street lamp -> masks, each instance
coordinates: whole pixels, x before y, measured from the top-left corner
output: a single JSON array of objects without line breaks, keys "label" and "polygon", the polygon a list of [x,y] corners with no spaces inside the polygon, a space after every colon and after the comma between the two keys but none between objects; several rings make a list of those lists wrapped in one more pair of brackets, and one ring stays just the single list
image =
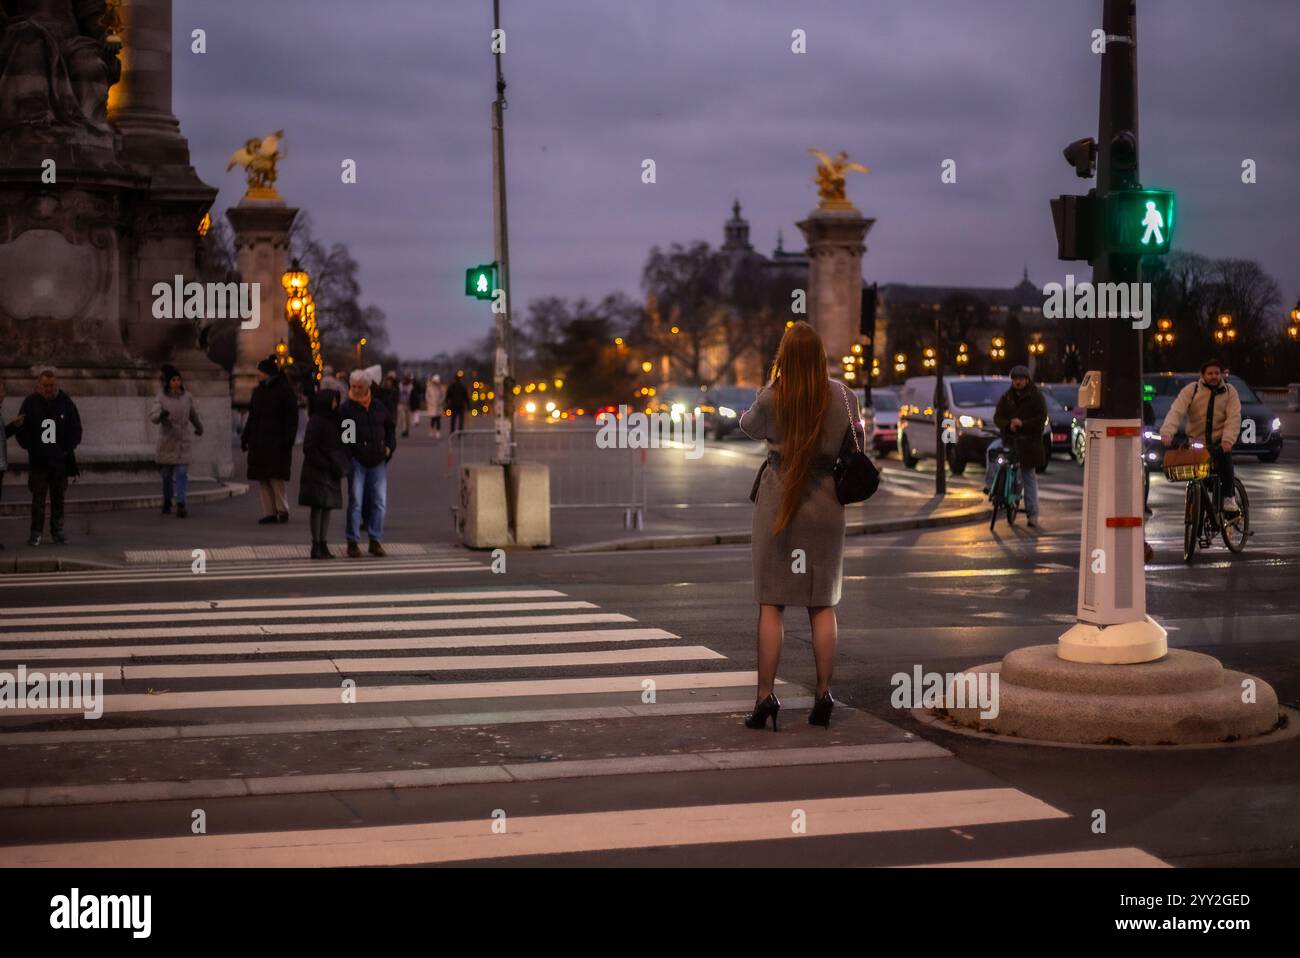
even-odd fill
[{"label": "street lamp", "polygon": [[990,358],[996,361],[1005,359],[1006,355],[1005,345],[1007,344],[1003,337],[997,336],[992,339],[990,351]]},{"label": "street lamp", "polygon": [[367,343],[367,339],[363,337],[358,340],[356,347],[357,359],[358,368],[360,366],[362,359],[362,349]]},{"label": "street lamp", "polygon": [[955,360],[958,365],[968,365],[970,358],[968,345],[960,342]]},{"label": "street lamp", "polygon": [[924,369],[934,369],[937,363],[936,356],[936,350],[932,347],[926,347],[923,351],[922,365]]},{"label": "street lamp", "polygon": [[907,370],[906,354],[900,352],[895,354],[894,361],[894,371],[898,374],[905,374]]},{"label": "street lamp", "polygon": [[1172,346],[1175,340],[1175,335],[1172,330],[1173,326],[1172,320],[1168,318],[1161,318],[1157,320],[1157,332],[1155,333],[1154,340],[1157,346],[1161,348],[1167,348]]},{"label": "street lamp", "polygon": [[1235,342],[1236,332],[1232,315],[1226,312],[1219,315],[1217,319],[1218,328],[1215,331],[1214,336],[1216,343],[1223,344],[1227,344]]},{"label": "street lamp", "polygon": [[1291,322],[1288,328],[1288,334],[1293,342],[1300,341],[1300,300],[1298,300],[1295,308],[1289,313]]}]

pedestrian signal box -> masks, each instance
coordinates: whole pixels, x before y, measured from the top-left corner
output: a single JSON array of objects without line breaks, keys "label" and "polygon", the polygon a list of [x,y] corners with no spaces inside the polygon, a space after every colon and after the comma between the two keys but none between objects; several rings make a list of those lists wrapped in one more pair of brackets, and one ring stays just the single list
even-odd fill
[{"label": "pedestrian signal box", "polygon": [[465,294],[481,300],[487,300],[491,299],[496,288],[495,273],[495,264],[482,264],[466,270]]},{"label": "pedestrian signal box", "polygon": [[1164,254],[1169,252],[1175,221],[1174,192],[1161,190],[1123,190],[1111,193],[1105,200],[1107,229],[1106,248],[1109,253],[1125,255],[1141,255]]}]

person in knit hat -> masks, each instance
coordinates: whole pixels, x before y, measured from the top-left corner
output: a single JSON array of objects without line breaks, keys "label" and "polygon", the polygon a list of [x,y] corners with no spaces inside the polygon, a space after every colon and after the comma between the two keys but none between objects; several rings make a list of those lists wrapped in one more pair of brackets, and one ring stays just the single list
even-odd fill
[{"label": "person in knit hat", "polygon": [[163,365],[161,372],[162,386],[152,405],[149,420],[159,426],[156,460],[162,477],[162,514],[171,514],[174,498],[177,518],[185,518],[187,514],[188,467],[192,451],[192,437],[203,435],[203,427],[191,395],[185,390],[181,374],[173,365]]}]

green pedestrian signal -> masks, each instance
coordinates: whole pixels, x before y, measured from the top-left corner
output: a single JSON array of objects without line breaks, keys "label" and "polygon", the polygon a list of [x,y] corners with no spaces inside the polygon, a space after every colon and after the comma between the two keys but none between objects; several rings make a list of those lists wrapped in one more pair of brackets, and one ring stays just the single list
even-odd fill
[{"label": "green pedestrian signal", "polygon": [[1174,227],[1175,213],[1174,192],[1161,190],[1121,190],[1111,194],[1106,198],[1107,252],[1131,255],[1165,254],[1169,251]]},{"label": "green pedestrian signal", "polygon": [[466,271],[465,294],[481,300],[487,300],[491,299],[496,288],[495,275],[495,264],[484,264],[470,268]]}]

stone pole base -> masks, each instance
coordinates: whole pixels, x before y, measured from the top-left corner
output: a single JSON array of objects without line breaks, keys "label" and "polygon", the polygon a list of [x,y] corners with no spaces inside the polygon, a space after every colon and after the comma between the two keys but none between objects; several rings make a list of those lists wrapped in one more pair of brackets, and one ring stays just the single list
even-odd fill
[{"label": "stone pole base", "polygon": [[1261,736],[1277,728],[1281,719],[1277,694],[1268,683],[1246,674],[1225,669],[1213,656],[1173,648],[1160,660],[1133,665],[1108,665],[1062,660],[1055,644],[1015,649],[999,663],[984,664],[957,675],[949,686],[945,705],[965,705],[972,700],[955,696],[957,685],[974,686],[979,672],[997,675],[995,707],[983,711],[978,707],[942,707],[929,712],[954,724],[1004,737],[1007,741],[1032,740],[1064,743],[1144,746],[1223,743]]}]

